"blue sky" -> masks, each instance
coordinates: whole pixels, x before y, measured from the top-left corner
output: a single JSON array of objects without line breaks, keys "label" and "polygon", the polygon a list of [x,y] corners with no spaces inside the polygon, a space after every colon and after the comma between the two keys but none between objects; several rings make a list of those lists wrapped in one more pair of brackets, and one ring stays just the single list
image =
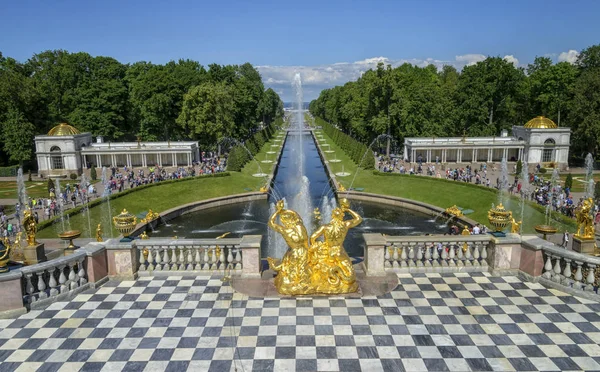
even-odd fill
[{"label": "blue sky", "polygon": [[315,98],[320,90],[358,77],[364,70],[375,66],[379,59],[395,65],[406,61],[417,64],[452,64],[458,67],[480,60],[482,56],[505,56],[519,66],[532,62],[535,56],[547,55],[556,60],[572,60],[581,49],[600,42],[600,1],[542,1],[532,0],[510,1],[315,1],[160,1],[156,0],[134,1],[127,0],[83,1],[61,0],[57,1],[1,0],[0,52],[23,62],[37,52],[48,49],[65,49],[72,52],[84,51],[94,55],[108,55],[126,63],[144,60],[161,63],[180,58],[191,58],[203,63],[240,64],[248,61],[258,67],[266,84],[275,88],[286,100],[290,98],[290,79],[297,70],[303,75],[307,100]]}]

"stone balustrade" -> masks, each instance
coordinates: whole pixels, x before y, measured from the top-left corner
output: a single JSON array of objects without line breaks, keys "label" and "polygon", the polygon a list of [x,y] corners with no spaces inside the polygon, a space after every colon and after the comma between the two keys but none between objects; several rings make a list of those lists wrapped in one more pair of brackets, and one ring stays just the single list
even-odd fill
[{"label": "stone balustrade", "polygon": [[205,273],[211,275],[216,271],[241,271],[243,267],[243,253],[240,245],[243,238],[233,239],[229,238],[223,239],[164,239],[154,238],[143,240],[135,240],[135,246],[138,250],[139,264],[138,271],[139,275],[143,275],[160,272],[186,271],[184,272]]},{"label": "stone balustrade", "polygon": [[544,284],[559,288],[563,287],[577,291],[581,291],[587,294],[594,295],[598,295],[598,288],[600,284],[600,258],[589,255],[567,250],[553,244],[546,244],[541,246],[544,262],[543,273],[538,280]]},{"label": "stone balustrade", "polygon": [[488,258],[493,237],[486,235],[472,235],[464,236],[460,235],[420,236],[386,236],[379,234],[364,234],[367,245],[365,256],[366,269],[369,275],[381,275],[387,271],[404,272],[427,272],[488,271],[489,267]]}]

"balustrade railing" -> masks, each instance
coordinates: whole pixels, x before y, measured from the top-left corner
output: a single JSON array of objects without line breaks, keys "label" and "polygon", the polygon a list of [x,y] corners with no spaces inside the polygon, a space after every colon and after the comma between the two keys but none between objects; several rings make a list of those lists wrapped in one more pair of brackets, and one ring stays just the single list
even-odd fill
[{"label": "balustrade railing", "polygon": [[560,285],[582,291],[598,294],[598,288],[600,285],[600,258],[564,249],[555,245],[548,245],[542,247],[544,259],[544,270],[542,278]]},{"label": "balustrade railing", "polygon": [[49,299],[70,293],[87,284],[87,276],[84,262],[87,255],[85,251],[73,253],[74,254],[49,261],[39,264],[28,266],[21,269],[22,275],[23,300],[24,304],[32,305],[42,300]]},{"label": "balustrade railing", "polygon": [[135,241],[135,245],[138,251],[139,272],[184,271],[204,272],[209,273],[217,271],[236,271],[242,269],[242,250],[240,246],[241,239],[182,239],[172,240],[155,238]]},{"label": "balustrade railing", "polygon": [[386,243],[382,259],[386,270],[411,272],[416,271],[488,271],[488,260],[491,238],[486,235],[457,236],[449,235],[442,236],[385,236]]}]

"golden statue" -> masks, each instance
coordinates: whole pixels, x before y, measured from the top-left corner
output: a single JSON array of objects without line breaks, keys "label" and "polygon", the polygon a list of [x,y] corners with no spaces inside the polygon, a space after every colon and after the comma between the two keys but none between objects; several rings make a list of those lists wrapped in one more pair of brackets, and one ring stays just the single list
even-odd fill
[{"label": "golden statue", "polygon": [[345,187],[340,183],[338,185],[338,192],[343,192],[347,191]]},{"label": "golden statue", "polygon": [[462,210],[461,210],[455,205],[451,206],[453,207],[446,208],[445,212],[450,215],[458,217],[463,216]]},{"label": "golden statue", "polygon": [[[349,209],[349,202],[345,199],[341,199],[339,207],[332,210],[332,218],[329,223],[318,228],[310,238],[310,249],[308,234],[301,218],[296,211],[284,209],[283,200],[277,201],[276,212],[269,218],[269,226],[282,235],[289,247],[280,262],[272,258],[268,258],[270,268],[278,273],[275,279],[275,285],[279,293],[291,295],[300,295],[320,293],[329,294],[350,293],[359,290],[351,260],[343,248],[343,243],[349,229],[354,227],[362,222],[362,218],[355,212]],[[353,218],[349,220],[343,219],[348,212]],[[281,220],[281,225],[277,223],[277,218]],[[321,236],[324,240],[318,240]]]},{"label": "golden statue", "polygon": [[522,220],[517,222],[513,216],[511,211],[511,233],[519,234],[521,229]]},{"label": "golden statue", "polygon": [[150,222],[160,217],[159,215],[160,214],[151,210],[153,209],[149,209],[145,217],[139,221],[142,223],[142,224]]},{"label": "golden statue", "polygon": [[22,234],[22,232],[18,232],[16,235],[15,241],[11,246],[10,241],[7,236],[4,243],[6,247],[10,247],[11,249],[10,256],[10,260],[16,262],[24,262],[25,260],[24,254],[23,250],[21,246]]},{"label": "golden statue", "polygon": [[102,229],[101,224],[98,224],[96,230],[96,241],[99,242],[103,242],[102,233],[103,233]]},{"label": "golden statue", "polygon": [[37,229],[36,225],[35,218],[31,210],[28,207],[24,212],[24,216],[22,222],[22,224],[26,233],[28,246],[31,247],[35,246],[39,243],[36,242],[35,236]]},{"label": "golden statue", "polygon": [[592,216],[592,212],[594,204],[592,197],[587,199],[585,199],[582,205],[576,213],[577,225],[577,231],[573,236],[582,239],[594,239],[595,234],[595,230]]},{"label": "golden statue", "polygon": [[321,213],[318,207],[316,207],[313,211],[313,215],[314,219],[316,222],[320,222],[322,217],[321,214]]},{"label": "golden statue", "polygon": [[[471,233],[467,225],[465,225],[461,233],[461,235],[466,236],[471,235]],[[466,252],[468,247],[467,242],[463,243],[463,248],[462,246],[463,252]]]},{"label": "golden statue", "polygon": [[263,193],[269,192],[268,191],[268,186],[266,185],[262,185],[264,186],[260,187],[259,191]]},{"label": "golden statue", "polygon": [[140,237],[142,240],[149,239],[149,236],[148,236],[146,231],[143,231],[141,235],[140,233]]}]

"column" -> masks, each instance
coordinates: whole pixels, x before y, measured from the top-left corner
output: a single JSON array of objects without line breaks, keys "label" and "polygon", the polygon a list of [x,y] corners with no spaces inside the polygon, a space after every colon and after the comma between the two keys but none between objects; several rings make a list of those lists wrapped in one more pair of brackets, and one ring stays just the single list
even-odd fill
[{"label": "column", "polygon": [[403,153],[404,161],[407,161],[408,159],[408,154],[407,152],[408,150],[406,145],[404,145],[404,149]]},{"label": "column", "polygon": [[447,150],[446,149],[442,149],[442,163],[446,163]]},{"label": "column", "polygon": [[126,155],[127,159],[127,166],[130,168],[132,168],[131,155],[132,154],[128,154]]},{"label": "column", "polygon": [[459,163],[463,162],[462,161],[462,148],[458,148],[457,151],[457,158],[456,162]]},{"label": "column", "polygon": [[505,147],[503,150],[503,159],[506,159],[507,161],[509,160],[508,157],[508,148]]},{"label": "column", "polygon": [[431,163],[431,151],[429,148],[427,151],[427,158],[426,162],[429,163]]},{"label": "column", "polygon": [[415,160],[416,154],[416,150],[414,149],[412,149],[411,154],[411,160],[410,158],[411,163],[412,163],[416,162],[416,158]]},{"label": "column", "polygon": [[161,153],[157,153],[158,160],[158,164],[161,168],[162,166],[162,157]]},{"label": "column", "polygon": [[492,160],[492,154],[493,150],[491,149],[492,148],[488,149],[488,161],[486,162],[490,163]]},{"label": "column", "polygon": [[191,167],[192,165],[192,154],[190,153],[187,154],[188,162],[188,167]]},{"label": "column", "polygon": [[478,162],[478,149],[474,149],[473,151],[474,153],[473,160],[474,162]]},{"label": "column", "polygon": [[100,154],[98,154],[96,155],[97,159],[97,166],[101,168],[102,166],[102,161],[101,161],[102,159]]},{"label": "column", "polygon": [[173,159],[173,164],[176,168],[178,166],[177,159],[177,153],[173,153],[172,155]]},{"label": "column", "polygon": [[146,153],[143,153],[142,156],[142,165],[143,167],[147,167],[147,162]]},{"label": "column", "polygon": [[117,165],[116,162],[116,158],[115,154],[111,154],[111,164],[112,162],[111,166],[114,167],[118,166]]}]

